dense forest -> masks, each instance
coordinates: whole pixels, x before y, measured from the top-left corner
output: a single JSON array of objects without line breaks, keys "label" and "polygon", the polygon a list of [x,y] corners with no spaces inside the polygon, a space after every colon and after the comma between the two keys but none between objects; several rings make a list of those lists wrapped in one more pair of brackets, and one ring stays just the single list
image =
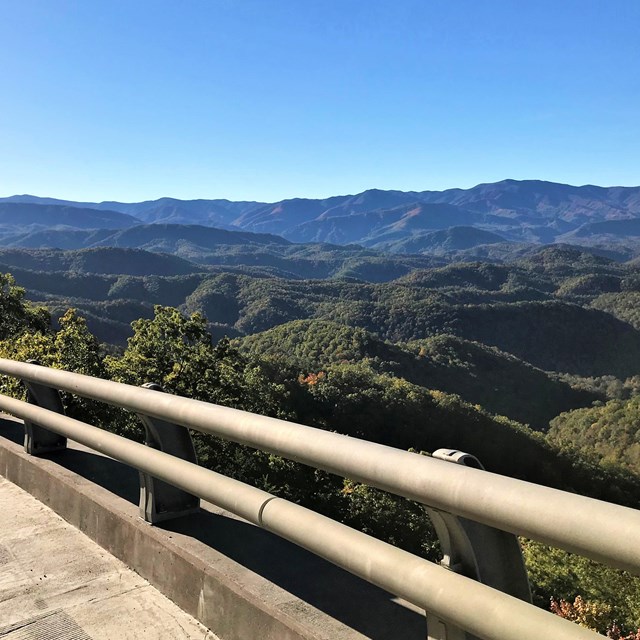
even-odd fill
[{"label": "dense forest", "polygon": [[[277,250],[270,244],[220,249],[219,256],[242,255],[235,263],[193,261],[180,256],[123,248],[71,250],[1,250],[0,315],[0,356],[19,359],[37,358],[42,364],[134,384],[157,381],[169,392],[278,417],[426,454],[443,446],[472,452],[491,471],[637,508],[640,504],[640,316],[640,263],[618,262],[594,252],[562,246],[538,248],[502,262],[444,262],[431,257],[380,254],[357,247],[282,244]],[[438,558],[438,544],[422,506],[344,479],[201,434],[194,434],[200,463],[319,511],[431,559]],[[523,547],[537,604],[620,639],[640,627],[640,579],[524,539]],[[140,439],[140,428],[129,414],[84,400],[65,398],[68,414]],[[23,394],[17,383],[5,379],[2,392]]]}]

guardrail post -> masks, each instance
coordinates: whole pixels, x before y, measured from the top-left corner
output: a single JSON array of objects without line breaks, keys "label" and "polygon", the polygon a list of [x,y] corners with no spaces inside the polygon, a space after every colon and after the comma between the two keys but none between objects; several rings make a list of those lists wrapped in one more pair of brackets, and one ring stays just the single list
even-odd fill
[{"label": "guardrail post", "polygon": [[[146,521],[152,524],[194,513],[199,511],[200,503],[199,497],[177,488],[148,474],[140,472],[140,516]],[[197,464],[197,459],[191,436],[188,429],[175,424],[154,418],[138,413],[138,417],[145,428],[145,445],[190,462]],[[145,383],[142,387],[163,393],[162,387],[154,383]]]},{"label": "guardrail post", "polygon": [[[434,508],[426,507],[437,534],[443,551],[442,566],[470,578],[527,602],[531,602],[531,593],[527,574],[518,540],[515,535]],[[477,637],[456,627],[427,612],[427,640],[477,640]],[[483,466],[475,456],[457,450],[439,449],[433,453],[433,457],[451,462],[484,470]]]},{"label": "guardrail post", "polygon": [[[67,438],[29,421],[24,420],[25,431],[24,448],[26,452],[32,455],[36,455],[65,449],[67,444]],[[27,401],[32,404],[64,415],[64,410],[59,391],[47,386],[22,380],[27,392]],[[40,365],[38,360],[27,360],[28,364]]]}]

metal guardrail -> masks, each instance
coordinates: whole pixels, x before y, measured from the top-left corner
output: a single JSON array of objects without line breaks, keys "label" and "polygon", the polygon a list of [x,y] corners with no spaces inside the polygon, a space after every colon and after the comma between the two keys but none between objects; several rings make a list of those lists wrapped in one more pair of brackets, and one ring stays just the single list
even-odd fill
[{"label": "metal guardrail", "polygon": [[[439,529],[450,537],[446,542],[462,563],[477,562],[484,549],[490,549],[492,561],[502,562],[495,554],[504,548],[498,535],[504,532],[522,535],[640,574],[640,511],[508,478],[480,470],[293,423],[145,389],[35,365],[0,359],[0,372],[24,380],[33,405],[0,395],[0,409],[24,419],[27,430],[32,429],[31,444],[36,452],[40,428],[77,441],[139,469],[142,473],[184,492],[185,497],[199,496],[295,543],[428,611],[429,638],[444,640],[480,638],[488,640],[593,639],[601,636],[535,607],[523,600],[478,582],[495,583],[491,575],[484,579],[479,568],[461,567],[476,580],[458,574],[455,557],[447,569],[396,548],[311,511],[157,449],[164,445],[158,440],[149,447],[61,415],[57,406],[45,408],[36,404],[51,404],[41,389],[62,390],[125,408],[158,425],[180,425],[268,451],[421,502],[443,517]],[[512,554],[503,568],[506,572],[517,558]],[[494,531],[498,537],[487,542],[486,533]],[[505,590],[526,598],[517,588]],[[476,522],[486,527],[474,531]]]}]

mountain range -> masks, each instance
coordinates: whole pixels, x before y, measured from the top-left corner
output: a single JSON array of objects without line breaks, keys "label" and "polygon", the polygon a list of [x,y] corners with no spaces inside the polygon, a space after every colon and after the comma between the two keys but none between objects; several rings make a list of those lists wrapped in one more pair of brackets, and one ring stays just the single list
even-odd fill
[{"label": "mountain range", "polygon": [[[634,256],[640,244],[640,187],[575,186],[535,180],[505,180],[468,189],[450,189],[442,191],[386,191],[373,189],[357,194],[318,199],[295,198],[273,203],[223,200],[180,200],[171,198],[135,203],[105,202],[97,203],[68,201],[25,195],[0,198],[0,244],[7,246],[75,248],[104,245],[115,231],[145,225],[163,225],[167,234],[171,225],[196,225],[231,231],[270,234],[296,243],[325,242],[342,245],[357,244],[370,248],[403,253],[442,253],[447,251],[508,242],[541,244],[564,243],[604,247],[623,242],[632,247]],[[223,244],[242,244],[245,238]],[[135,246],[127,242],[119,246]],[[84,230],[83,234],[69,233]]]}]

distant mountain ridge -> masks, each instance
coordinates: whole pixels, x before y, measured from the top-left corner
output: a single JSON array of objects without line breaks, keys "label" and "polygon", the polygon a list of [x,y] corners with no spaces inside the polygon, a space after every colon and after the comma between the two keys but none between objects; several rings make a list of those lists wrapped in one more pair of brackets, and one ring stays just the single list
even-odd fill
[{"label": "distant mountain ridge", "polygon": [[[40,209],[38,226],[47,227],[39,221],[50,215],[51,226],[63,226],[81,229],[124,228],[142,224],[199,225],[229,230],[278,235],[292,242],[329,242],[337,244],[357,243],[367,247],[406,251],[412,245],[420,252],[448,250],[433,245],[437,238],[422,243],[419,236],[456,227],[468,227],[499,236],[494,241],[537,243],[569,242],[590,245],[630,240],[632,244],[640,246],[640,187],[623,187],[575,186],[536,180],[504,180],[496,183],[481,184],[469,189],[450,189],[442,191],[400,191],[371,189],[358,194],[316,199],[294,198],[271,203],[219,199],[182,200],[167,198],[137,203],[104,202],[100,203],[76,202],[24,195],[0,199],[0,225],[6,237],[8,231],[4,216],[12,217],[14,229],[35,223],[19,222],[19,211],[28,205],[33,216]],[[455,237],[447,236],[445,240],[452,249],[468,248],[471,235],[466,233],[463,247],[456,246]],[[482,245],[484,237],[478,233],[473,246]],[[101,214],[109,224],[98,223]],[[69,210],[78,210],[75,221]],[[64,222],[60,222],[60,214],[64,211]]]},{"label": "distant mountain ridge", "polygon": [[111,210],[97,210],[93,208],[78,207],[74,205],[61,205],[9,202],[0,199],[0,227],[62,228],[89,229],[103,228],[110,229],[120,229],[140,224],[140,220],[130,215]]}]

